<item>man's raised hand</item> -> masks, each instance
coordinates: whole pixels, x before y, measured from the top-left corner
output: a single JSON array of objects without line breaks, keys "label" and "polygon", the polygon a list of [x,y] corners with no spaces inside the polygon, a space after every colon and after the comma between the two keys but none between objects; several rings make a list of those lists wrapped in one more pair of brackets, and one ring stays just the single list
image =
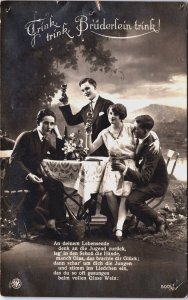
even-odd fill
[{"label": "man's raised hand", "polygon": [[66,93],[67,88],[67,84],[63,84],[62,86],[61,84],[62,96],[59,100],[63,105],[64,103],[64,105],[68,103],[68,97]]}]

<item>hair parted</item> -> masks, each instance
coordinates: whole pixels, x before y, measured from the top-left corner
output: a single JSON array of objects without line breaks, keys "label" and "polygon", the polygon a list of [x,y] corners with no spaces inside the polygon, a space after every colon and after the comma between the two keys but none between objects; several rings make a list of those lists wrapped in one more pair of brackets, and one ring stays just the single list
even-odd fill
[{"label": "hair parted", "polygon": [[39,124],[43,119],[45,116],[50,116],[54,117],[54,118],[56,122],[56,117],[55,113],[51,110],[47,108],[40,110],[37,115],[36,122],[37,120],[37,125],[39,125]]},{"label": "hair parted", "polygon": [[97,84],[95,80],[91,78],[87,78],[87,77],[83,79],[79,82],[79,86],[81,87],[81,85],[87,82],[92,85],[96,88]]},{"label": "hair parted", "polygon": [[135,120],[137,123],[138,125],[139,123],[140,128],[148,130],[151,130],[152,129],[154,125],[154,121],[151,116],[147,115],[139,115],[141,116],[137,116],[135,119]]},{"label": "hair parted", "polygon": [[125,106],[123,104],[117,103],[118,104],[114,104],[110,106],[109,105],[108,111],[108,113],[111,108],[114,114],[119,116],[120,120],[124,120],[127,116],[127,110]]}]

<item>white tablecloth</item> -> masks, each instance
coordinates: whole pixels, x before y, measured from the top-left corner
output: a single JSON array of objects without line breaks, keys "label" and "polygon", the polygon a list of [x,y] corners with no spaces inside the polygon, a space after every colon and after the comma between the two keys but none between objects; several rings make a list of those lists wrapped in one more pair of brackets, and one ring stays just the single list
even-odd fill
[{"label": "white tablecloth", "polygon": [[78,191],[78,194],[83,198],[83,203],[90,199],[90,195],[93,193],[98,193],[103,176],[105,168],[108,158],[106,157],[99,157],[100,161],[88,161],[90,160],[82,161],[65,160],[63,161],[52,160],[44,159],[41,165],[42,169],[45,176],[49,176],[57,180],[61,181],[64,185],[66,187],[72,188]]}]

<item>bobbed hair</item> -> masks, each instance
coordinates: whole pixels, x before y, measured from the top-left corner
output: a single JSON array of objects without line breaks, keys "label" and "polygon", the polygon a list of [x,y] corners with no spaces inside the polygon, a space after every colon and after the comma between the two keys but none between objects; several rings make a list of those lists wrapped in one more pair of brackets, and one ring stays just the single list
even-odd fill
[{"label": "bobbed hair", "polygon": [[152,129],[154,125],[154,121],[151,116],[147,115],[139,115],[141,116],[137,116],[135,119],[136,123],[139,124],[140,128],[147,130],[151,130]]},{"label": "bobbed hair", "polygon": [[117,103],[118,104],[114,104],[110,106],[109,105],[108,111],[109,113],[109,109],[112,109],[113,113],[118,116],[119,116],[120,120],[124,120],[127,116],[127,110],[125,106],[123,104]]}]

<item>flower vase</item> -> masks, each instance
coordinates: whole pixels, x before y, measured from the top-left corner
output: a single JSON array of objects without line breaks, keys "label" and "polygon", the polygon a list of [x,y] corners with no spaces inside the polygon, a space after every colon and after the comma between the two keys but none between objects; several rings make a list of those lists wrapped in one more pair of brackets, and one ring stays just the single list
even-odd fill
[{"label": "flower vase", "polygon": [[76,158],[75,153],[69,153],[66,155],[66,159],[69,160],[75,160]]}]

